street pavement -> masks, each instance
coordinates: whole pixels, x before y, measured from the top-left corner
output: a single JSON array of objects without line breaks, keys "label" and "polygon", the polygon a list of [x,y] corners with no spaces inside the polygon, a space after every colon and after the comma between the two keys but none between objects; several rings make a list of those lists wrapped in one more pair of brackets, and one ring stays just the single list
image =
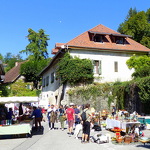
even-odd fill
[{"label": "street pavement", "polygon": [[[41,131],[36,131],[38,132],[33,131],[33,135],[32,138],[28,137],[29,138],[23,137],[16,138],[10,139],[0,139],[0,150],[61,150],[100,150],[98,149],[105,150],[143,150],[150,149],[150,144],[146,144],[144,147],[144,144],[140,143],[132,144],[113,144],[111,141],[108,143],[99,144],[90,142],[90,143],[83,144],[82,145],[81,140],[77,139],[74,138],[74,136],[70,137],[69,136],[67,133],[67,129],[63,131],[59,129],[60,125],[60,123],[56,123],[55,127],[59,128],[55,130],[48,130],[48,123],[46,122],[42,122],[43,128],[43,130]],[[106,134],[106,133],[111,135],[109,136],[114,136],[114,133],[106,130],[103,130],[99,133]],[[150,130],[144,130],[145,136],[149,136],[150,138]],[[96,134],[97,132],[92,131],[91,134],[92,135]]]}]

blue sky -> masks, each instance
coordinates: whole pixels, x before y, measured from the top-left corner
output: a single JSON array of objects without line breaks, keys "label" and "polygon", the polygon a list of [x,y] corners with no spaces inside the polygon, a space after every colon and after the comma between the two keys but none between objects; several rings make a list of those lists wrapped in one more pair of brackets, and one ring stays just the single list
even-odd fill
[{"label": "blue sky", "polygon": [[[55,47],[55,43],[65,43],[69,41],[80,34],[98,25],[98,24],[102,24],[114,30],[118,29],[119,24],[123,22],[130,8],[135,8],[139,11],[146,11],[150,6],[150,0],[128,0],[124,1],[118,0],[0,0],[0,53],[4,56],[9,52],[15,55],[19,54],[19,51],[23,50],[29,43],[26,37],[28,34],[28,28],[32,28],[34,31],[38,31],[40,29],[44,29],[46,34],[48,34],[50,39],[48,42],[49,46],[48,47],[49,56],[52,57],[51,53],[51,49]],[[22,58],[26,58],[26,54],[21,54]]]}]

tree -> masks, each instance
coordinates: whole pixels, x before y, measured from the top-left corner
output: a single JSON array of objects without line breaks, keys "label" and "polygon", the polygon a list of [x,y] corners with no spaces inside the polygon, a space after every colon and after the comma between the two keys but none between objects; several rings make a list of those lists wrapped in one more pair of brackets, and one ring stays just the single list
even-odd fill
[{"label": "tree", "polygon": [[142,56],[137,56],[136,55],[132,56],[129,60],[128,59],[126,63],[127,63],[129,69],[133,69],[135,70],[133,74],[131,75],[135,78],[141,77],[139,78],[150,76],[150,57],[146,55]]},{"label": "tree", "polygon": [[13,53],[7,53],[4,57],[4,63],[7,64],[6,69],[5,67],[5,72],[9,71],[10,69],[14,67],[16,62],[22,62],[23,60],[21,56],[19,55],[21,54],[13,55],[11,54]]},{"label": "tree", "polygon": [[26,62],[21,65],[21,69],[20,73],[27,79],[25,80],[29,82],[33,82],[33,84],[34,88],[38,89],[38,83],[41,79],[38,75],[42,69],[44,69],[50,60],[50,58],[48,59],[47,45],[48,46],[47,40],[49,40],[48,35],[46,35],[44,30],[42,29],[38,30],[40,31],[38,32],[33,31],[35,30],[29,29],[28,30],[29,33],[27,37],[29,41],[29,43],[26,47],[26,49],[21,51],[21,53],[25,53],[30,56],[28,56],[28,61]]},{"label": "tree", "polygon": [[26,49],[21,51],[21,53],[25,53],[24,52],[28,55],[32,55],[32,58],[35,60],[39,60],[48,58],[47,46],[48,46],[47,40],[49,40],[48,35],[46,35],[44,30],[42,29],[39,30],[39,32],[36,32],[30,28],[28,30],[29,33],[27,37],[29,42],[29,43],[26,47]]},{"label": "tree", "polygon": [[39,76],[39,74],[42,70],[43,69],[45,68],[50,60],[51,59],[44,59],[42,60],[37,61],[31,60],[30,60],[22,64],[21,67],[20,71],[21,75],[23,75],[25,77],[25,81],[28,82],[33,82],[33,87],[36,89],[38,89],[38,83],[41,79]]},{"label": "tree", "polygon": [[118,31],[123,34],[127,34],[132,36],[134,40],[148,47],[149,49],[150,47],[150,21],[149,23],[150,19],[150,9],[147,10],[147,12],[142,11],[138,12],[137,13],[136,9],[131,9],[130,7],[130,9],[127,16],[125,21],[119,25]]},{"label": "tree", "polygon": [[0,55],[0,60],[4,61],[3,60],[3,57],[1,53]]},{"label": "tree", "polygon": [[93,66],[91,60],[87,59],[81,59],[77,57],[74,57],[74,58],[68,53],[66,53],[63,58],[61,58],[58,64],[58,67],[56,71],[56,78],[60,78],[62,83],[67,83],[67,82],[71,84],[72,85],[74,85],[78,83],[89,83],[93,81]]}]

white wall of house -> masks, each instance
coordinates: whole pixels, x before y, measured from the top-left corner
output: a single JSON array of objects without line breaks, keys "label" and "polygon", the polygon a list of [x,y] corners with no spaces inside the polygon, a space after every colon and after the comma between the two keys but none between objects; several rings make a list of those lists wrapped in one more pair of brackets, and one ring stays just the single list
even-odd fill
[{"label": "white wall of house", "polygon": [[[133,72],[133,68],[132,70],[128,69],[127,64],[126,66],[126,62],[133,54],[134,53],[129,53],[113,52],[107,52],[109,51],[104,52],[96,51],[92,51],[74,50],[75,51],[70,51],[70,54],[73,56],[77,56],[82,59],[84,58],[88,58],[88,59],[101,61],[101,75],[97,74],[93,75],[96,77],[101,77],[101,82],[107,82],[122,81],[126,81],[131,80],[131,75]],[[118,70],[119,71],[115,72],[115,67],[114,65],[116,61],[118,64]]]},{"label": "white wall of house", "polygon": [[[131,80],[131,74],[132,74],[134,70],[131,70],[127,68],[126,61],[135,53],[125,53],[117,52],[101,51],[75,50],[71,51],[70,50],[70,54],[73,56],[76,56],[82,59],[88,58],[86,59],[101,61],[101,74],[94,74],[95,78],[96,77],[95,81],[98,82],[109,82],[122,81],[126,81]],[[53,83],[51,83],[51,77],[53,72],[55,76],[56,66],[52,66],[48,71],[44,73],[43,77],[43,81],[45,78],[45,81],[48,76],[49,80],[49,83],[43,87],[41,97],[41,103],[42,103],[48,106],[48,104],[57,104],[57,100],[58,96],[62,89],[60,85],[60,81],[59,80],[55,80],[55,77]],[[69,104],[68,97],[66,93],[65,92],[63,103],[65,103]],[[116,72],[115,73],[114,64],[116,61],[118,64],[118,71]],[[68,85],[65,90],[66,92],[69,88],[70,90],[70,86]],[[100,76],[100,80],[99,78]]]},{"label": "white wall of house", "polygon": [[[59,91],[58,90],[60,83],[60,81],[59,80],[55,80],[55,66],[53,66],[53,67],[48,70],[48,71],[43,74],[42,81],[42,92],[40,96],[40,105],[46,107],[50,104],[56,104],[56,100],[58,96],[59,92],[58,94]],[[52,81],[53,76],[52,78],[52,76],[54,75],[54,80]],[[44,82],[45,79],[45,86],[43,86]]]}]

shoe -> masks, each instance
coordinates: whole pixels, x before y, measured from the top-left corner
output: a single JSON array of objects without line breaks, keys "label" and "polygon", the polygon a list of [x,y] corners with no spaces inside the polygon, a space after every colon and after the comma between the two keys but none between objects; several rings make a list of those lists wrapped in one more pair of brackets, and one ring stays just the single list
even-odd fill
[{"label": "shoe", "polygon": [[52,130],[55,130],[53,127]]},{"label": "shoe", "polygon": [[86,141],[82,140],[81,139],[81,143],[84,143]]},{"label": "shoe", "polygon": [[48,129],[51,130],[51,128]]},{"label": "shoe", "polygon": [[71,131],[71,135],[74,135],[73,131],[72,133]]},{"label": "shoe", "polygon": [[84,143],[89,143],[89,141],[84,141]]}]

